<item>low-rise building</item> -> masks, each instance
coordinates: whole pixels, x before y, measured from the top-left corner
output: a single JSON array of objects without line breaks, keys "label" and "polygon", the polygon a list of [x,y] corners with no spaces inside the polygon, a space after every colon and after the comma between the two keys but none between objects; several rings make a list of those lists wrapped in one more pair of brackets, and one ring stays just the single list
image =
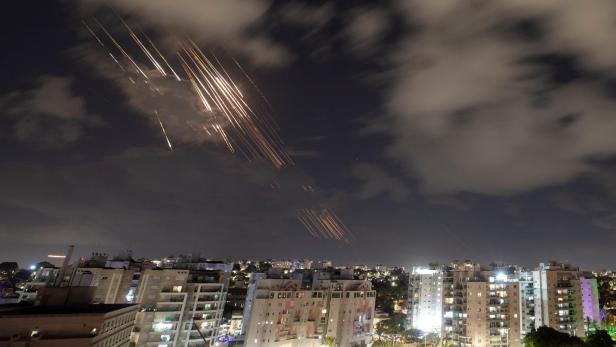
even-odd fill
[{"label": "low-rise building", "polygon": [[0,347],[20,347],[24,346],[39,347],[124,347],[129,345],[129,340],[137,310],[137,305],[115,304],[101,304],[97,305],[73,305],[53,306],[9,305],[0,306]]}]

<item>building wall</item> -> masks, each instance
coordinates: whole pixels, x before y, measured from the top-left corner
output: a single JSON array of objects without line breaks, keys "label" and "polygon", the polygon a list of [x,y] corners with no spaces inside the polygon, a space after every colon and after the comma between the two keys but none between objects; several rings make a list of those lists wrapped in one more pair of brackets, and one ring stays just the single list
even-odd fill
[{"label": "building wall", "polygon": [[569,334],[577,336],[585,336],[581,288],[577,270],[568,270],[556,268],[544,268],[533,272],[533,277],[536,283],[535,300],[536,324],[540,326],[544,325]]},{"label": "building wall", "polygon": [[522,347],[520,312],[521,303],[520,298],[520,284],[517,276],[509,275],[504,272],[495,270],[483,270],[475,268],[449,270],[446,274],[443,291],[444,318],[443,323],[443,337],[454,341],[462,346],[487,347]]},{"label": "building wall", "polygon": [[191,282],[193,272],[187,270],[172,269],[146,270],[141,274],[140,284],[137,289],[136,301],[141,307],[135,324],[139,330],[132,337],[137,346],[147,346],[156,342],[158,346],[176,347],[203,344],[204,340],[213,345],[220,335],[220,328],[226,295],[226,283],[195,283]]},{"label": "building wall", "polygon": [[443,312],[442,298],[443,280],[441,270],[421,269],[414,269],[413,273],[410,277],[409,291],[410,327],[421,330],[425,332],[440,332],[442,324]]},{"label": "building wall", "polygon": [[[99,313],[61,314],[36,314],[0,316],[0,347],[35,346],[53,346],[121,347],[128,346],[130,335],[132,330],[137,308],[135,306],[103,314]],[[14,336],[20,336],[19,340]]]},{"label": "building wall", "polygon": [[94,286],[96,289],[92,303],[117,304],[129,303],[127,296],[131,287],[131,282],[136,270],[128,269],[98,268],[77,268],[71,281],[71,286]]},{"label": "building wall", "polygon": [[244,326],[246,346],[287,347],[319,347],[323,337],[332,338],[337,346],[350,346],[356,344],[365,346],[369,344],[372,336],[372,320],[374,316],[375,294],[368,281],[351,280],[329,281],[331,280],[316,281],[311,290],[301,289],[301,279],[259,279],[250,285],[247,300],[252,304],[244,306],[249,309],[244,318],[246,322]]},{"label": "building wall", "polygon": [[601,323],[600,309],[599,304],[599,294],[598,290],[597,281],[595,278],[580,278],[580,285],[583,314],[583,319],[592,321],[596,323]]},{"label": "building wall", "polygon": [[519,288],[519,312],[520,336],[522,339],[525,335],[538,327],[535,320],[536,309],[535,296],[535,284],[532,278],[532,273],[526,273],[526,272],[519,275],[521,276],[518,282]]}]

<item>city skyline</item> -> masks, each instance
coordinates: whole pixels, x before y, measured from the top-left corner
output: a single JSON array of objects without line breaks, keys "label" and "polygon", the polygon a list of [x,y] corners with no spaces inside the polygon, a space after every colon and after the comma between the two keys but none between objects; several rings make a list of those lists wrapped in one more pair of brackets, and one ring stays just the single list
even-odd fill
[{"label": "city skyline", "polygon": [[[24,268],[75,243],[80,256],[100,251],[115,254],[128,249],[148,258],[191,253],[222,259],[329,259],[338,264],[383,264],[405,266],[469,259],[486,264],[492,261],[528,265],[555,260],[576,264],[585,269],[610,268],[616,259],[616,204],[614,91],[616,52],[610,48],[616,4],[598,0],[594,6],[523,1],[513,4],[449,2],[439,7],[426,1],[388,2],[235,1],[181,1],[172,6],[163,1],[118,1],[81,0],[74,4],[59,1],[9,3],[2,19],[4,77],[0,83],[0,251],[3,261],[18,261]],[[228,99],[205,96],[219,111],[205,123],[197,123],[198,89],[218,91]],[[217,87],[198,87],[199,56],[196,47],[215,64]],[[244,118],[229,117],[221,108],[243,108],[244,100],[251,108]],[[218,129],[215,137],[194,134],[195,124]],[[161,51],[152,60],[131,35],[136,35],[152,52]],[[233,123],[259,132],[233,132]],[[128,54],[114,46],[112,36]]]}]

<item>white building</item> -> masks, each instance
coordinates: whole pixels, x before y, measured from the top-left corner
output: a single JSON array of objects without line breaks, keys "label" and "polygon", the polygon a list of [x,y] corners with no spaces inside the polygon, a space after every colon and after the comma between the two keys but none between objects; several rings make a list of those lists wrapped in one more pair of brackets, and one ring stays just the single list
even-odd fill
[{"label": "white building", "polygon": [[74,287],[81,286],[90,286],[96,288],[92,302],[94,304],[123,304],[132,302],[130,295],[131,285],[136,271],[131,269],[97,268],[77,268],[73,274],[71,279],[70,286]]},{"label": "white building", "polygon": [[409,291],[409,322],[412,328],[419,329],[426,333],[440,332],[442,325],[443,307],[442,303],[443,275],[441,268],[414,267],[410,276]]},{"label": "white building", "polygon": [[245,346],[283,347],[320,347],[324,338],[331,338],[337,346],[369,346],[373,332],[372,321],[374,316],[375,294],[369,281],[361,280],[314,280],[310,289],[302,288],[302,279],[270,279],[256,277],[250,284],[246,303],[243,328],[245,332]]},{"label": "white building", "polygon": [[135,322],[136,332],[132,339],[136,346],[179,347],[214,345],[222,334],[220,326],[225,303],[228,278],[225,273],[217,271],[192,271],[184,269],[156,269],[146,270],[142,273],[136,296],[136,302],[141,306]]}]

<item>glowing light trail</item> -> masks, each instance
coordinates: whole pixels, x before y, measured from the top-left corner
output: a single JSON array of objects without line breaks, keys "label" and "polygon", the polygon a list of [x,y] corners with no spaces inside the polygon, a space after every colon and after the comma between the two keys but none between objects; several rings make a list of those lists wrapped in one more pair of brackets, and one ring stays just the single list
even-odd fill
[{"label": "glowing light trail", "polygon": [[[195,97],[199,118],[197,122],[192,119],[186,120],[186,124],[190,129],[224,144],[231,153],[239,152],[250,161],[267,160],[278,169],[295,164],[284,149],[283,142],[277,133],[278,126],[268,113],[259,112],[251,106],[247,97],[216,55],[210,52],[206,55],[193,40],[180,40],[174,55],[177,59],[176,65],[167,60],[151,39],[143,32],[139,30],[139,34],[121,18],[120,19],[130,38],[152,68],[142,68],[139,63],[98,20],[93,19],[111,44],[109,48],[102,39],[86,22],[82,21],[86,29],[127,76],[128,80],[135,86],[146,85],[150,91],[162,97],[166,96],[158,83],[188,83]],[[297,209],[297,218],[314,238],[331,239],[350,243],[354,238],[351,231],[329,207]],[[231,58],[241,73],[262,99],[271,111],[270,103],[254,81],[237,61]],[[158,111],[154,110],[154,116],[170,150],[174,150],[170,137]],[[305,184],[302,189],[307,193],[315,193],[315,187]],[[116,59],[114,50],[124,59]],[[176,71],[184,71],[184,76],[179,75]],[[180,67],[174,70],[174,65]]]}]

